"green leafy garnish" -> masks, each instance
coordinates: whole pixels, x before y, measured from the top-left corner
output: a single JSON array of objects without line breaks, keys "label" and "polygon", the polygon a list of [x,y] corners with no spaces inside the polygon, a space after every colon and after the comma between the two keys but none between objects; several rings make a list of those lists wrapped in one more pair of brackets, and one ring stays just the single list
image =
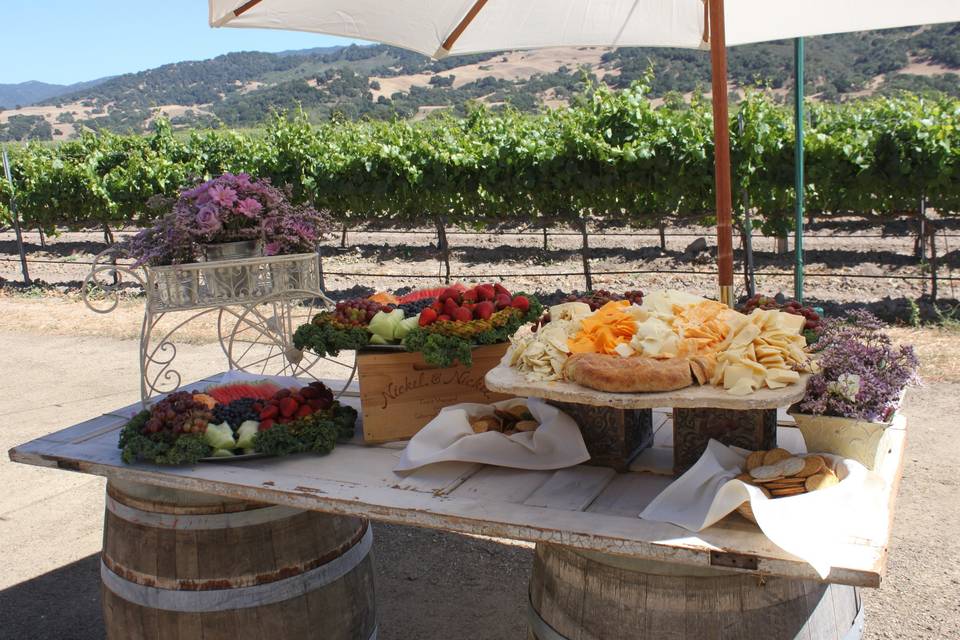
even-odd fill
[{"label": "green leafy garnish", "polygon": [[308,349],[322,357],[330,356],[335,358],[341,350],[355,350],[369,345],[371,334],[365,327],[341,327],[330,323],[325,314],[320,314],[311,323],[300,326],[295,332],[293,339],[294,345],[299,349]]},{"label": "green leafy garnish", "polygon": [[160,433],[150,437],[143,434],[142,429],[150,416],[150,412],[145,410],[133,417],[121,430],[119,444],[124,462],[129,464],[141,460],[163,465],[193,464],[212,453],[212,449],[204,440],[202,435],[196,434],[181,435],[173,439],[166,433]]}]

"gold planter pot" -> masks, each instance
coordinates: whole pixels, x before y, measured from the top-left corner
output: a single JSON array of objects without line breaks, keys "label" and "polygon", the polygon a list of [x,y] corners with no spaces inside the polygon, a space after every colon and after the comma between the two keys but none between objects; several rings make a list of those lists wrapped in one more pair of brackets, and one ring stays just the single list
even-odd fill
[{"label": "gold planter pot", "polygon": [[804,438],[808,452],[829,453],[858,461],[871,470],[877,468],[891,449],[890,443],[893,432],[904,428],[904,421],[898,410],[888,422],[871,422],[860,419],[799,413],[792,410],[788,413],[793,417]]}]

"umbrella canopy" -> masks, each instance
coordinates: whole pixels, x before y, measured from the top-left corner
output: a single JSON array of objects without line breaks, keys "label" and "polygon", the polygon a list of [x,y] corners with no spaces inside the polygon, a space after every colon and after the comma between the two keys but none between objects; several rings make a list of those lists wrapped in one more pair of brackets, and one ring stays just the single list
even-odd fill
[{"label": "umbrella canopy", "polygon": [[794,37],[944,22],[960,21],[960,0],[807,0],[791,2],[768,0],[209,0],[210,24],[214,27],[272,28],[322,33],[395,45],[438,58],[453,54],[566,46],[639,46],[701,48],[711,51],[715,150],[719,298],[726,304],[733,304],[732,207],[729,144],[726,46]]},{"label": "umbrella canopy", "polygon": [[[438,58],[451,54],[563,46],[647,46],[708,48],[705,27],[707,23],[705,0],[247,0],[209,0],[211,26],[270,28],[322,33],[395,45]],[[725,0],[726,45],[733,45],[810,35],[955,21],[960,20],[960,0],[808,0],[788,2],[781,0]]]}]

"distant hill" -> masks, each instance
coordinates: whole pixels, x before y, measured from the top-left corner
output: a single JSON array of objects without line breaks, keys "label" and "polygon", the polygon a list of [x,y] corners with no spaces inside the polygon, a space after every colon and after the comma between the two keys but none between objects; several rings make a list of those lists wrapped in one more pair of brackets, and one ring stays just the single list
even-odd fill
[{"label": "distant hill", "polygon": [[[442,108],[462,112],[470,100],[495,106],[507,103],[527,111],[562,105],[584,88],[586,79],[622,88],[654,69],[653,97],[672,92],[687,94],[710,87],[710,70],[708,53],[692,50],[629,48],[573,48],[466,55],[433,61],[421,55],[385,45],[353,46],[271,53],[237,52],[202,61],[183,62],[57,90],[55,85],[36,83],[35,93],[14,103],[30,105],[0,112],[0,139],[69,138],[82,126],[121,132],[144,132],[157,117],[166,117],[177,127],[258,127],[273,113],[302,109],[315,121],[331,117],[420,118]],[[960,24],[951,24],[809,38],[807,44],[807,93],[815,99],[834,101],[906,89],[960,95]],[[793,58],[791,42],[773,42],[732,48],[728,65],[734,98],[745,87],[759,84],[784,99],[792,87]],[[5,86],[0,86],[0,105],[4,99]]]},{"label": "distant hill", "polygon": [[26,105],[30,105],[51,99],[61,95],[82,91],[105,81],[109,78],[105,78],[68,85],[53,84],[36,81],[30,81],[14,84],[0,84],[0,109],[6,109]]}]

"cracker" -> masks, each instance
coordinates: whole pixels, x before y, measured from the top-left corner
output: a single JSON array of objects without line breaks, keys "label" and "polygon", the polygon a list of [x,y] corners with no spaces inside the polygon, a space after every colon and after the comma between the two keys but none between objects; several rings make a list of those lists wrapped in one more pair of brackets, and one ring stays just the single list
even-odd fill
[{"label": "cracker", "polygon": [[764,465],[751,470],[749,473],[754,480],[758,482],[768,482],[782,477],[782,473],[781,470],[774,466],[768,465]]},{"label": "cracker", "polygon": [[500,422],[496,417],[489,416],[472,419],[470,423],[474,433],[484,433],[488,431],[502,431],[502,426]]},{"label": "cracker", "polygon": [[838,478],[830,472],[815,474],[807,478],[805,482],[805,488],[809,491],[816,491],[828,488],[837,485],[839,482]]},{"label": "cracker", "polygon": [[770,491],[766,489],[766,488],[762,486],[760,486],[756,487],[759,488],[762,493],[768,498],[772,498],[773,497]]},{"label": "cracker", "polygon": [[776,448],[765,453],[763,460],[763,465],[771,465],[791,457],[793,455],[788,451],[781,448]]},{"label": "cracker", "polygon": [[775,463],[775,467],[779,468],[782,472],[784,476],[793,476],[805,468],[805,462],[803,459],[796,457],[790,457]]},{"label": "cracker", "polygon": [[788,497],[797,495],[801,495],[807,493],[806,489],[801,486],[793,488],[788,488],[770,489],[770,493],[775,497]]},{"label": "cracker", "polygon": [[522,432],[526,432],[535,431],[539,427],[539,423],[534,420],[521,420],[514,425],[514,428],[518,431]]},{"label": "cracker", "polygon": [[747,473],[742,473],[738,475],[733,479],[739,480],[746,483],[750,484],[754,483],[752,477]]},{"label": "cracker", "polygon": [[794,475],[802,478],[806,478],[823,471],[826,467],[823,458],[817,455],[811,455],[804,458],[804,466],[802,470]]},{"label": "cracker", "polygon": [[785,488],[800,487],[805,485],[805,478],[782,478],[763,484],[768,488]]},{"label": "cracker", "polygon": [[767,452],[763,450],[758,451],[754,451],[747,456],[745,464],[746,468],[746,471],[750,471],[758,467],[763,465],[763,461],[764,457]]}]

